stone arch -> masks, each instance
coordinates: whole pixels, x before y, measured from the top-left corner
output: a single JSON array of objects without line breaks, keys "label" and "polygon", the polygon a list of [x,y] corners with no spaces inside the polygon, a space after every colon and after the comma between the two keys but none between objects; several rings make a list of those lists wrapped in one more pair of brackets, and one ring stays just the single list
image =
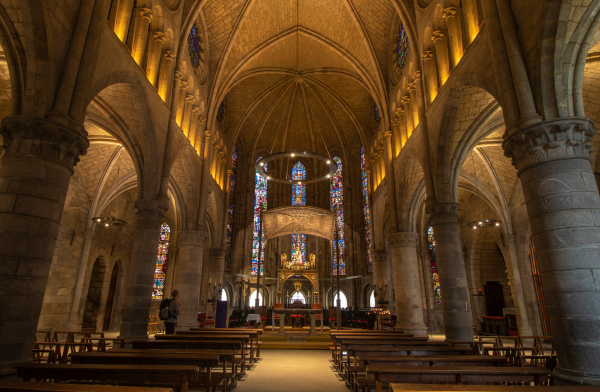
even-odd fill
[{"label": "stone arch", "polygon": [[10,19],[4,8],[0,5],[0,47],[2,47],[7,62],[10,85],[10,115],[19,115],[23,109],[27,70],[28,66],[26,53],[19,40],[13,40],[12,37],[19,37],[14,25]]},{"label": "stone arch", "polygon": [[103,314],[101,331],[110,330],[112,325],[116,324],[114,319],[116,319],[119,307],[118,306],[120,290],[120,283],[122,283],[123,275],[122,263],[120,259],[112,263],[112,268],[107,268],[106,274],[105,285],[107,285],[105,298],[103,298],[103,310],[99,313]]},{"label": "stone arch", "polygon": [[90,277],[87,281],[87,292],[83,310],[82,327],[84,329],[92,329],[97,330],[97,326],[99,321],[98,317],[100,313],[100,309],[102,305],[102,293],[106,264],[104,258],[97,257],[93,263],[89,273]]}]

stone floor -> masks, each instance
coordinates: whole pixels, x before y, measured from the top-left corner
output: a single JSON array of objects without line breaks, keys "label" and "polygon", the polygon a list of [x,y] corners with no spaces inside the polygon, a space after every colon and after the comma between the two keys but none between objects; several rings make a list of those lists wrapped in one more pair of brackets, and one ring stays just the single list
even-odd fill
[{"label": "stone floor", "polygon": [[239,381],[233,392],[317,392],[321,391],[342,392],[348,392],[343,380],[332,370],[331,353],[327,350],[275,350],[263,349],[261,353],[261,360],[248,372],[243,381]]}]

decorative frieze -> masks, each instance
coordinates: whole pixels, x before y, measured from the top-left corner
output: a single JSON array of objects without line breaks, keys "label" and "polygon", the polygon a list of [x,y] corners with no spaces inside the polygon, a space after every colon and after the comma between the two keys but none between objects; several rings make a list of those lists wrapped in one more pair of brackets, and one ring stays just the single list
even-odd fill
[{"label": "decorative frieze", "polygon": [[451,223],[457,223],[457,213],[460,207],[459,203],[437,203],[426,207],[426,213],[430,215],[432,227],[438,224]]},{"label": "decorative frieze", "polygon": [[418,240],[418,234],[413,232],[399,232],[388,235],[388,242],[392,248],[399,247],[414,247],[416,248]]},{"label": "decorative frieze", "polygon": [[179,231],[177,239],[178,246],[191,246],[204,247],[208,234],[207,232],[198,230],[183,230]]}]

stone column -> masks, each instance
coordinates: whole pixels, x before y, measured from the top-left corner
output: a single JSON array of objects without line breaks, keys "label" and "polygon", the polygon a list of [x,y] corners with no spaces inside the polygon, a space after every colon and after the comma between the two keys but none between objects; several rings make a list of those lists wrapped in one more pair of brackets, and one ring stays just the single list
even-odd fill
[{"label": "stone column", "polygon": [[405,116],[407,140],[411,135],[414,129],[412,113],[412,108],[411,110],[410,104],[411,100],[409,95],[404,95],[401,102],[403,103]]},{"label": "stone column", "polygon": [[183,119],[185,108],[187,92],[188,82],[183,80],[180,83],[179,91],[179,95],[177,100],[176,121],[180,128],[182,127]]},{"label": "stone column", "polygon": [[435,48],[437,65],[439,77],[440,87],[444,85],[449,76],[449,63],[447,45],[444,32],[440,30],[433,32],[432,41],[434,42]]},{"label": "stone column", "polygon": [[218,185],[221,186],[221,179],[222,163],[224,155],[224,151],[220,151],[217,155],[215,165],[215,174],[214,178]]},{"label": "stone column", "polygon": [[32,348],[38,323],[62,213],[71,175],[80,155],[84,155],[89,144],[84,130],[74,130],[46,120],[15,116],[4,118],[0,130],[5,150],[0,171],[0,231],[4,240],[0,252],[0,299],[5,305],[0,324],[0,371],[16,362],[30,360]]},{"label": "stone column", "polygon": [[167,258],[167,267],[163,292],[163,298],[169,297],[175,285],[176,285],[175,276],[174,272],[177,267],[178,248],[170,244],[168,249]]},{"label": "stone column", "polygon": [[211,167],[210,172],[214,179],[216,180],[216,173],[217,169],[218,155],[220,147],[220,145],[215,143],[213,146],[213,151],[210,166]]},{"label": "stone column", "polygon": [[[221,186],[224,191],[226,191],[227,185],[227,181],[226,183],[227,177],[227,168],[226,170],[227,164],[227,159],[224,155],[221,159],[221,172],[220,176],[221,180]],[[227,208],[224,210],[227,211]],[[226,218],[225,221],[226,223]]]},{"label": "stone column", "polygon": [[197,315],[200,305],[199,301],[201,288],[204,251],[205,244],[208,233],[203,231],[195,230],[183,230],[178,233],[177,241],[178,253],[177,267],[175,271],[175,279],[176,285],[172,287],[180,292],[180,316],[178,317],[177,330],[189,330],[190,327],[197,327]]},{"label": "stone column", "polygon": [[168,209],[167,201],[138,199],[135,204],[136,208],[137,226],[132,247],[132,257],[127,287],[126,300],[122,311],[121,336],[128,340],[147,338],[147,330],[151,304],[156,258],[160,235],[160,229],[165,213]]},{"label": "stone column", "polygon": [[441,290],[443,290],[442,303],[446,340],[469,341],[473,340],[472,319],[467,277],[459,235],[460,231],[457,220],[457,212],[460,206],[456,203],[438,203],[427,206],[426,211],[430,216],[436,243],[436,257],[438,264]]},{"label": "stone column", "polygon": [[428,252],[420,252],[421,260],[423,266],[424,276],[424,280],[426,296],[427,302],[429,309],[434,309],[435,299],[435,295],[433,283],[433,276],[432,274],[430,257]]},{"label": "stone column", "polygon": [[147,64],[146,69],[146,74],[148,79],[153,86],[158,87],[158,71],[159,69],[163,45],[165,41],[165,35],[161,32],[156,31],[152,33],[152,47],[149,55]]},{"label": "stone column", "polygon": [[192,116],[188,138],[189,141],[192,146],[195,146],[196,138],[198,127],[198,119],[200,112],[200,108],[196,106],[192,106]]},{"label": "stone column", "polygon": [[410,232],[398,232],[389,235],[388,240],[391,248],[392,254],[397,322],[395,329],[414,334],[416,336],[427,336],[427,328],[424,322],[423,315],[420,280],[417,255],[417,244],[418,234]]},{"label": "stone column", "polygon": [[416,91],[415,82],[416,81],[412,81],[414,82],[408,83],[408,88],[410,99],[410,104],[413,122],[413,131],[418,126],[419,122],[419,117]]},{"label": "stone column", "polygon": [[[208,141],[205,135],[206,121],[206,117],[199,117],[198,121],[198,125],[194,147],[200,157],[203,157],[204,146]],[[210,133],[209,135],[208,137],[210,137]]]},{"label": "stone column", "polygon": [[387,284],[387,252],[384,250],[376,250],[373,254],[373,282],[377,289],[378,288]]},{"label": "stone column", "polygon": [[379,161],[381,177],[381,182],[385,177],[386,179],[387,169],[385,159],[384,149],[383,145],[378,146],[379,156]]},{"label": "stone column", "polygon": [[393,119],[392,117],[392,123],[391,125],[393,137],[393,151],[394,159],[400,152],[402,147],[402,143],[400,127],[400,121],[398,117],[394,117]]},{"label": "stone column", "polygon": [[425,76],[426,86],[427,92],[426,96],[427,98],[426,103],[431,104],[437,95],[438,90],[437,75],[437,71],[435,63],[433,61],[433,52],[428,50],[423,52],[422,57],[423,61],[423,65]]},{"label": "stone column", "polygon": [[180,80],[182,76],[181,72],[177,71],[173,72],[173,68],[175,63],[176,55],[171,51],[165,51],[163,57],[162,64],[159,69],[158,92],[163,101],[169,103],[170,93],[170,87],[172,83],[172,77],[178,74]]},{"label": "stone column", "polygon": [[467,33],[467,39],[469,44],[473,41],[479,32],[479,20],[476,0],[463,0],[462,4],[463,8],[463,13],[465,22],[465,26]]},{"label": "stone column", "polygon": [[592,148],[590,143],[595,133],[593,122],[585,118],[571,117],[531,125],[506,137],[503,146],[506,157],[511,157],[522,185],[540,270],[549,317],[559,361],[559,365],[553,375],[558,385],[600,385],[599,329],[600,325],[600,294],[597,277],[600,265],[600,202],[589,155]]},{"label": "stone column", "polygon": [[187,94],[185,98],[184,110],[182,119],[181,128],[186,138],[189,136],[189,132],[191,123],[192,115],[192,108],[194,100],[194,96],[191,94]]},{"label": "stone column", "polygon": [[133,9],[133,4],[134,0],[121,0],[118,7],[114,30],[119,39],[123,43],[125,43],[127,38],[129,26]]},{"label": "stone column", "polygon": [[199,213],[199,221],[202,226],[206,225],[205,224],[205,218],[208,201],[208,190],[210,179],[210,163],[211,159],[212,147],[210,141],[211,136],[210,131],[205,131],[205,136],[204,141],[202,175],[200,191]]},{"label": "stone column", "polygon": [[136,30],[134,36],[132,48],[132,54],[134,59],[137,64],[141,66],[143,60],[143,56],[145,51],[150,22],[153,16],[152,10],[147,8],[140,8],[139,10],[140,18],[139,22],[136,26]]},{"label": "stone column", "polygon": [[379,154],[375,152],[375,153],[372,154],[373,160],[372,158],[371,163],[373,170],[374,174],[374,178],[375,180],[373,190],[375,191],[377,188],[380,182],[380,171],[378,163]]},{"label": "stone column", "polygon": [[405,113],[403,108],[399,108],[396,113],[399,119],[400,133],[401,146],[403,147],[406,143],[408,139],[407,134],[406,126]]},{"label": "stone column", "polygon": [[457,16],[457,10],[453,7],[448,7],[443,12],[443,17],[446,21],[448,32],[449,40],[451,51],[452,66],[456,67],[460,61],[463,55],[463,51],[462,34],[461,29],[460,20]]},{"label": "stone column", "polygon": [[387,189],[387,195],[389,214],[389,231],[393,233],[398,230],[397,208],[396,204],[394,167],[393,166],[392,145],[391,140],[392,134],[389,130],[384,133],[384,152],[383,152],[387,175],[386,185]]},{"label": "stone column", "polygon": [[76,283],[73,294],[73,299],[70,316],[66,326],[66,331],[75,331],[81,329],[83,313],[81,307],[81,300],[85,277],[87,270],[88,260],[93,236],[94,232],[90,230],[86,230],[84,234],[84,239]]},{"label": "stone column", "polygon": [[424,94],[422,83],[422,73],[419,69],[419,71],[415,71],[412,75],[414,84],[416,91],[416,96],[415,101],[414,101],[417,108],[417,112],[418,114],[418,109],[419,97],[424,95],[422,94]]}]

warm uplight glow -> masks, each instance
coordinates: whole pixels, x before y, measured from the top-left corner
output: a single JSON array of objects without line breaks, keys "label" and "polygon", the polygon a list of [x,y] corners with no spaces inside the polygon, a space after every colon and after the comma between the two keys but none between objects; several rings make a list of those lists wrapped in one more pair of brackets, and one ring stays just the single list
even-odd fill
[{"label": "warm uplight glow", "polygon": [[327,160],[327,164],[330,164],[330,160]]},{"label": "warm uplight glow", "polygon": [[260,166],[264,166],[264,163],[262,162],[261,161]]},{"label": "warm uplight glow", "polygon": [[292,153],[291,156],[292,157],[294,157],[296,155]]}]

